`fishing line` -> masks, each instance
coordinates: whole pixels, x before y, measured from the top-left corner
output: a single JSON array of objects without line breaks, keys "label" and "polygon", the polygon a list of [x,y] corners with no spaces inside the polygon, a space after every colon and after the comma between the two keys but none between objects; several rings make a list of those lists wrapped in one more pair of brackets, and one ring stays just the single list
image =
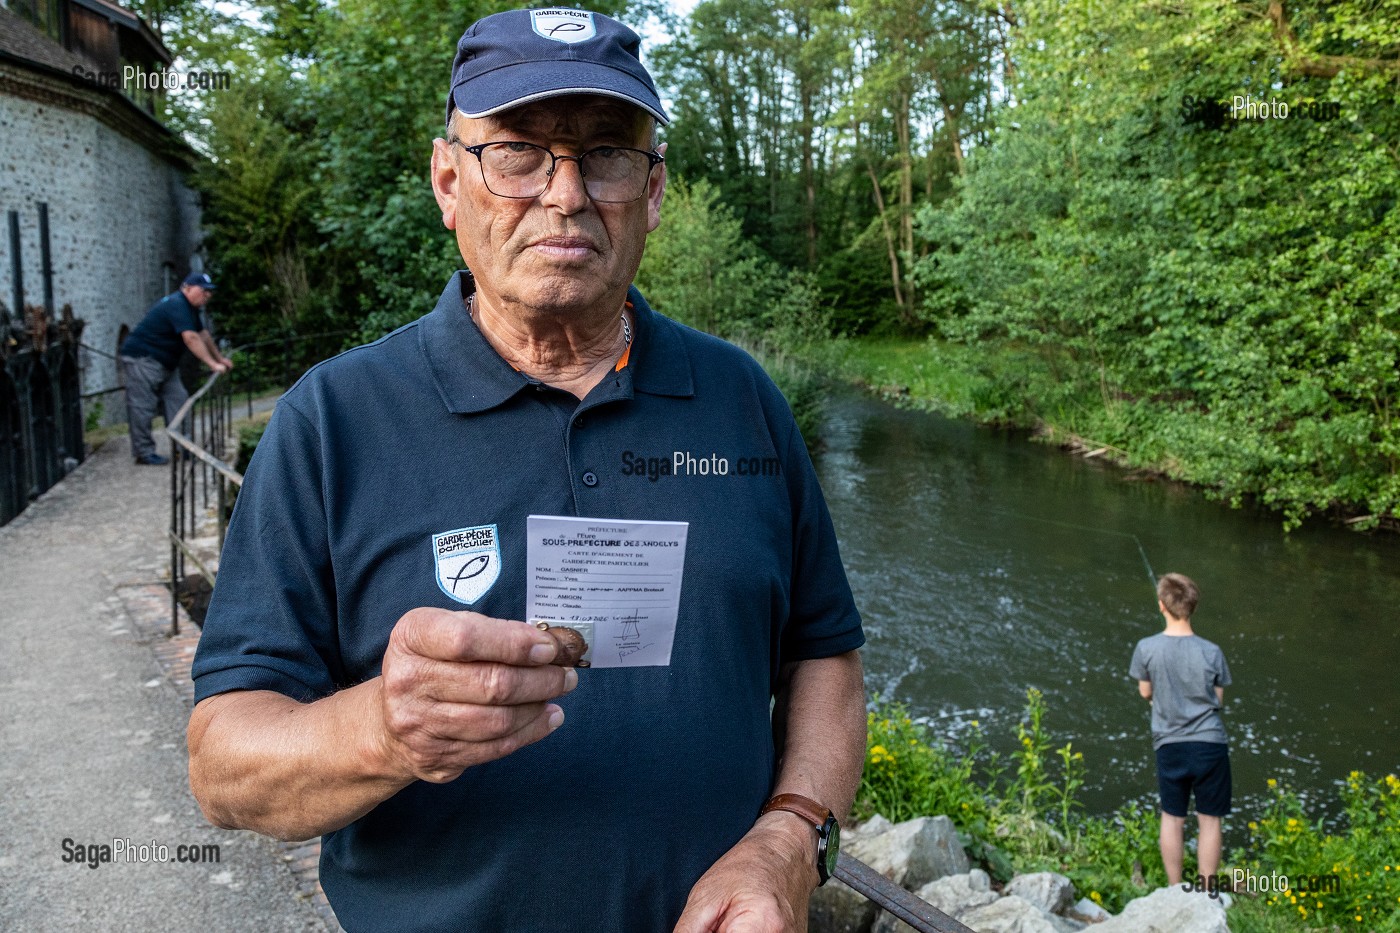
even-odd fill
[{"label": "fishing line", "polygon": [[1157,578],[1151,566],[1144,548],[1137,536],[1130,533],[1096,527],[1088,526],[1048,519],[997,509],[986,509],[985,511],[1026,520],[1038,522],[1064,528],[1103,534],[1129,538],[1135,543],[1154,590],[1156,590]]}]

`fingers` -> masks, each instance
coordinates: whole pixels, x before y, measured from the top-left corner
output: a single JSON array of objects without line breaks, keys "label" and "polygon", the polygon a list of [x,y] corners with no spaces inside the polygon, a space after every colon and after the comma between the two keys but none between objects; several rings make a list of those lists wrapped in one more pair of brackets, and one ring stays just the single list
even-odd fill
[{"label": "fingers", "polygon": [[410,653],[446,661],[492,661],[521,666],[534,666],[551,663],[558,651],[558,644],[549,634],[519,621],[495,619],[472,612],[456,612],[432,608],[421,608],[407,613],[395,628],[393,637]]},{"label": "fingers", "polygon": [[397,745],[399,752],[417,778],[437,783],[453,780],[470,766],[504,757],[551,734],[564,722],[564,712],[556,705],[542,703],[496,709],[496,718],[483,718],[471,707],[434,704],[424,722],[413,722],[410,717],[396,724],[403,727]]},{"label": "fingers", "polygon": [[398,665],[394,676],[411,677],[419,693],[438,702],[482,704],[494,706],[530,703],[556,698],[574,689],[578,682],[578,671],[550,665],[535,667],[523,667],[495,662],[453,662],[416,657],[410,666]]},{"label": "fingers", "polygon": [[558,642],[548,633],[521,622],[489,618],[476,613],[423,608],[405,614],[392,631],[381,670],[384,747],[415,777],[436,782],[451,780],[473,765],[500,758],[548,735],[563,722],[563,710],[550,702],[578,685],[578,672],[551,664],[559,651]]}]

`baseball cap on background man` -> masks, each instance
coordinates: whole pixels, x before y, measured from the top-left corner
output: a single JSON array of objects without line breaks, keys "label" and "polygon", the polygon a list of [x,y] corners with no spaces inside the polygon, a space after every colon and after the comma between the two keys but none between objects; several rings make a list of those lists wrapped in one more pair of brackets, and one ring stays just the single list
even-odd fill
[{"label": "baseball cap on background man", "polygon": [[207,273],[195,273],[191,272],[182,282],[182,286],[198,286],[210,291],[214,291],[216,287],[211,278]]},{"label": "baseball cap on background man", "polygon": [[557,8],[507,11],[482,18],[469,27],[458,42],[447,103],[447,118],[449,125],[454,107],[470,118],[479,118],[534,101],[568,94],[593,94],[618,98],[642,108],[664,125],[668,121],[651,78],[639,57],[640,37],[630,28],[605,15],[579,9]]}]

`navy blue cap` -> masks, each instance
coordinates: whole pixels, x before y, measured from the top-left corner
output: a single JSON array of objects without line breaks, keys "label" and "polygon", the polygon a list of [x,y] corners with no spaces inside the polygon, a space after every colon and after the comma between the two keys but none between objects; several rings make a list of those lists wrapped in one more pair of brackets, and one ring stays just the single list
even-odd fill
[{"label": "navy blue cap", "polygon": [[577,9],[553,8],[507,11],[482,18],[469,27],[458,42],[447,103],[447,119],[449,124],[454,106],[467,117],[479,118],[534,101],[568,94],[594,94],[618,98],[640,107],[663,124],[668,122],[652,79],[639,58],[640,37],[630,28],[605,15]]},{"label": "navy blue cap", "polygon": [[211,291],[215,289],[216,287],[207,273],[192,272],[182,282],[182,286],[198,286]]}]

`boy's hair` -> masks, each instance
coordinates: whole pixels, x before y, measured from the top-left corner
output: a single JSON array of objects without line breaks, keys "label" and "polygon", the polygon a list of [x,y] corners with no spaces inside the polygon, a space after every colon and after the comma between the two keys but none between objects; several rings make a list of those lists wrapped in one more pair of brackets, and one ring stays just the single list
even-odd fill
[{"label": "boy's hair", "polygon": [[1199,600],[1199,590],[1195,582],[1185,575],[1177,573],[1167,573],[1160,578],[1157,585],[1158,598],[1173,617],[1182,620],[1189,620],[1194,612]]}]

